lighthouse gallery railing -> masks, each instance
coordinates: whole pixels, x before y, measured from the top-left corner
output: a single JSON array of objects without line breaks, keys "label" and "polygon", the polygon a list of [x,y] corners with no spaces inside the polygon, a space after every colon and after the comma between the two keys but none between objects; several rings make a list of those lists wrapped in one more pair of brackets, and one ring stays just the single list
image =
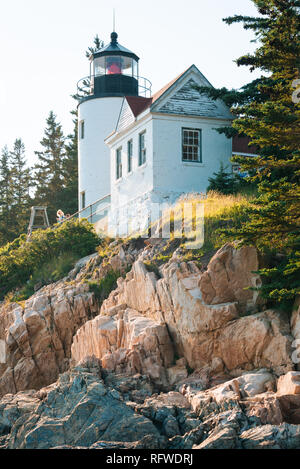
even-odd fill
[{"label": "lighthouse gallery railing", "polygon": [[[83,98],[86,96],[92,96],[94,93],[94,78],[101,75],[91,75],[80,79],[77,83],[77,96]],[[149,80],[144,77],[138,76],[133,76],[138,82],[139,92],[139,96],[147,97],[151,97],[152,84]]]}]

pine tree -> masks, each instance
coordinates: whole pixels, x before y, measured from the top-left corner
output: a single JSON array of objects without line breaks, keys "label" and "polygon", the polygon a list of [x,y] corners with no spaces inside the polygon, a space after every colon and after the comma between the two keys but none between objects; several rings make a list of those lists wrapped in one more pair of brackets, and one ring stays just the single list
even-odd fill
[{"label": "pine tree", "polygon": [[0,244],[3,244],[13,239],[13,235],[15,227],[12,211],[12,207],[14,200],[12,188],[12,175],[10,167],[10,154],[6,145],[2,150],[0,162]]},{"label": "pine tree", "polygon": [[99,38],[98,34],[94,37],[93,44],[93,45],[86,50],[86,54],[85,52],[87,58],[90,58],[91,55],[97,52],[102,48],[104,47],[104,42]]},{"label": "pine tree", "polygon": [[[90,94],[91,82],[91,81],[90,77],[86,77],[85,79],[81,80],[80,85],[78,85],[77,93],[72,95],[73,98],[78,101],[84,97]],[[93,45],[89,47],[88,48],[85,53],[86,56],[89,60],[93,54],[97,52],[102,48],[104,47],[104,43],[101,39],[100,41],[98,34],[94,37],[93,44]]]},{"label": "pine tree", "polygon": [[227,172],[224,165],[221,161],[219,171],[212,174],[215,177],[208,178],[209,184],[207,191],[216,191],[223,194],[234,194],[237,190],[237,181],[236,177],[232,174]]},{"label": "pine tree", "polygon": [[[283,254],[282,262],[263,272],[265,283],[262,293],[275,304],[290,304],[300,289],[295,287],[295,279],[300,276],[300,243],[299,234],[300,206],[299,202],[300,150],[300,104],[292,98],[295,80],[299,78],[300,39],[299,35],[300,15],[300,2],[296,0],[252,0],[261,16],[255,18],[236,16],[225,19],[227,24],[242,23],[244,28],[254,32],[259,45],[254,54],[246,54],[237,60],[237,66],[249,66],[251,70],[260,70],[268,74],[254,81],[239,91],[201,89],[200,92],[205,92],[216,99],[224,94],[224,101],[232,105],[232,109],[237,117],[233,124],[234,132],[251,137],[251,144],[258,145],[259,157],[235,157],[234,161],[239,163],[244,171],[249,171],[252,175],[252,181],[259,181],[259,194],[254,207],[249,210],[249,222],[244,225],[242,229],[234,233],[247,243],[255,245],[263,249],[274,248]],[[220,130],[230,135],[230,131],[225,128]]]},{"label": "pine tree", "polygon": [[65,213],[69,213],[72,214],[78,211],[78,116],[77,110],[76,110],[70,112],[74,117],[73,121],[74,125],[74,129],[72,134],[67,137],[68,140],[65,146],[66,154],[64,161],[63,169],[64,179],[64,205],[63,205]]},{"label": "pine tree", "polygon": [[64,200],[64,167],[66,155],[65,144],[65,138],[60,124],[56,120],[56,115],[51,111],[46,121],[47,125],[44,137],[40,143],[44,150],[34,152],[38,157],[38,162],[35,166],[35,183],[36,187],[35,200],[35,205],[48,205],[48,214],[50,223],[56,222],[56,213],[59,208],[63,210]]},{"label": "pine tree", "polygon": [[31,202],[30,189],[32,185],[31,178],[31,173],[30,169],[26,167],[25,147],[21,139],[15,139],[13,150],[10,152],[11,172],[11,184],[14,201],[12,207],[12,212],[15,222],[15,233],[16,237],[25,232],[28,224]]}]

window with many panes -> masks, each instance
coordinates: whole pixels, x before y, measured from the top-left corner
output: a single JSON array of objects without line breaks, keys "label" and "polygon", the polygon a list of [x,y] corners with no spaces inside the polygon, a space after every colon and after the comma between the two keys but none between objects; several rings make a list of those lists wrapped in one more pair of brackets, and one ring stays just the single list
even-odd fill
[{"label": "window with many panes", "polygon": [[80,138],[83,139],[84,139],[85,133],[85,123],[83,119],[81,122],[80,120]]},{"label": "window with many panes", "polygon": [[122,148],[118,148],[116,152],[116,179],[120,179],[122,176]]},{"label": "window with many panes", "polygon": [[182,160],[188,162],[202,162],[201,141],[201,130],[197,129],[183,128],[182,131]]},{"label": "window with many panes", "polygon": [[133,141],[131,140],[130,139],[127,143],[127,169],[129,174],[132,170],[132,166],[133,150]]},{"label": "window with many panes", "polygon": [[146,131],[142,132],[144,133],[139,134],[139,166],[143,165],[146,161]]}]

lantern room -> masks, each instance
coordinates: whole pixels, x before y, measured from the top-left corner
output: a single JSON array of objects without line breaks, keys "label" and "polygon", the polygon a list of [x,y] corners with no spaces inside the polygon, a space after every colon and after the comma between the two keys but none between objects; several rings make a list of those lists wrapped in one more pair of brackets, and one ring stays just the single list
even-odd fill
[{"label": "lantern room", "polygon": [[118,36],[116,32],[111,33],[111,42],[100,50],[91,55],[91,79],[93,94],[94,97],[116,96],[138,96],[138,90],[139,86],[138,79],[138,63],[139,59],[135,54],[118,43]]},{"label": "lantern room", "polygon": [[111,43],[92,55],[91,59],[92,65],[92,73],[94,76],[113,75],[117,75],[119,74],[137,78],[138,76],[138,64],[139,58],[133,53],[119,44],[117,40],[118,36],[114,31],[111,35]]}]

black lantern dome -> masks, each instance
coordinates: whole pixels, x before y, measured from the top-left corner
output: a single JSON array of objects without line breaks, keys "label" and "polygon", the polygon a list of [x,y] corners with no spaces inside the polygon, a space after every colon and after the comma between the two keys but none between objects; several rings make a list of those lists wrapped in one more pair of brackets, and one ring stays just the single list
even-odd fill
[{"label": "black lantern dome", "polygon": [[116,32],[112,32],[111,35],[111,42],[98,51],[93,54],[92,55],[93,60],[94,59],[105,56],[115,55],[126,56],[133,59],[137,62],[139,61],[139,57],[135,54],[129,50],[118,43],[118,35]]}]

